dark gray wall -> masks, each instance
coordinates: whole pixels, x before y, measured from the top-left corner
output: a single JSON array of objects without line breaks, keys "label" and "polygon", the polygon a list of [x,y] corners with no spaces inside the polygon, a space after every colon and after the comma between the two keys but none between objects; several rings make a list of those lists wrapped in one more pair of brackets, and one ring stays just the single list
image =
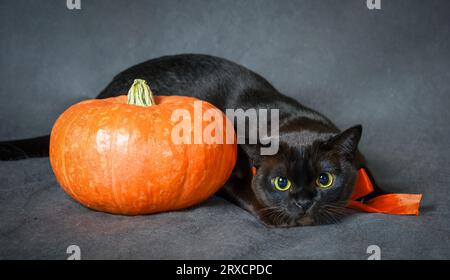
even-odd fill
[{"label": "dark gray wall", "polygon": [[66,0],[36,1],[0,0],[0,140],[47,134],[59,114],[72,103],[96,95],[116,73],[134,64],[160,55],[191,52],[222,56],[243,64],[267,77],[279,90],[325,113],[342,128],[362,122],[364,130],[361,146],[369,161],[379,184],[390,191],[422,193],[421,216],[415,217],[368,214],[352,215],[338,225],[272,230],[265,228],[247,213],[229,203],[217,198],[190,210],[137,217],[124,217],[89,211],[72,200],[58,187],[47,159],[33,159],[0,163],[0,258],[49,258],[64,259],[67,246],[74,243],[81,246],[82,258],[155,258],[274,259],[367,258],[366,247],[374,243],[382,248],[382,259],[450,258],[449,220],[450,214],[450,124],[450,0],[382,0],[382,11],[368,11],[364,0],[311,0],[305,1],[257,0],[235,1],[228,0],[136,1],[82,0],[82,11],[66,10]]},{"label": "dark gray wall", "polygon": [[[93,97],[120,71],[134,64],[162,55],[191,52],[218,55],[238,62],[262,74],[281,91],[325,113],[342,128],[361,122],[365,128],[362,146],[370,154],[405,152],[426,158],[432,152],[440,161],[443,149],[432,144],[435,139],[448,136],[450,82],[450,1],[417,1],[383,0],[381,11],[368,10],[364,0],[333,1],[329,0],[289,1],[261,0],[231,1],[227,0],[139,1],[82,0],[82,10],[67,10],[65,0],[43,1],[23,1],[11,0],[0,3],[1,72],[0,139],[11,139],[48,133],[57,116],[69,105],[84,98]],[[423,151],[415,151],[415,143],[424,143]]]}]

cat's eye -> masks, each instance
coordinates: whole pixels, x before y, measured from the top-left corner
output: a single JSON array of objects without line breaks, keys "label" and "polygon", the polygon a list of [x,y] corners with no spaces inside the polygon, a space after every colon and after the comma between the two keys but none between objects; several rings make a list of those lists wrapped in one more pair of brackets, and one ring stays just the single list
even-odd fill
[{"label": "cat's eye", "polygon": [[288,190],[291,186],[292,184],[290,180],[285,177],[279,176],[278,176],[273,179],[272,178],[272,182],[276,189],[280,191],[284,191]]},{"label": "cat's eye", "polygon": [[323,172],[321,173],[320,173],[316,180],[316,185],[321,188],[327,188],[331,186],[333,184],[334,178],[332,174],[328,172]]}]

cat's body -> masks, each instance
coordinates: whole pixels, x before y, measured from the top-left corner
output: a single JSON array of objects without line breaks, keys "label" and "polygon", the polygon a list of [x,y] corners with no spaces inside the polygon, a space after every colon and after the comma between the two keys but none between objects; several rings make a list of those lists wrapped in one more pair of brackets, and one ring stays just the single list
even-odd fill
[{"label": "cat's body", "polygon": [[[267,81],[257,74],[237,64],[220,58],[204,55],[179,55],[157,58],[132,67],[117,75],[113,80],[96,98],[105,98],[125,94],[135,78],[146,79],[155,95],[188,95],[210,102],[222,110],[229,109],[279,109],[280,151],[272,156],[260,156],[260,144],[239,144],[238,160],[234,172],[220,193],[238,205],[254,214],[265,224],[275,226],[284,226],[307,225],[333,222],[344,213],[345,202],[352,192],[357,169],[364,165],[363,158],[356,149],[361,133],[361,127],[357,126],[342,133],[325,117],[319,113],[303,106],[293,99],[281,94]],[[27,157],[48,155],[48,135],[30,140],[13,141],[0,143],[0,159],[17,159]],[[325,180],[330,174],[335,185],[325,188],[320,187]],[[275,189],[274,184],[279,187],[278,182],[283,185],[289,183],[289,189],[281,191]],[[253,166],[256,170],[256,175],[251,174]]]}]

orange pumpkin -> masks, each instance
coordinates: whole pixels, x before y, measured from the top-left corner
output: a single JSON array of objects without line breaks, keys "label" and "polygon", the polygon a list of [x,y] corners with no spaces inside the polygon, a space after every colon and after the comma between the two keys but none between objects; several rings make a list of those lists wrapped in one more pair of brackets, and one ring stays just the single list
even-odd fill
[{"label": "orange pumpkin", "polygon": [[[237,152],[235,141],[231,144],[187,143],[176,144],[171,141],[171,130],[178,124],[170,119],[174,109],[185,109],[193,115],[195,98],[179,96],[153,96],[145,81],[136,79],[128,94],[128,102],[126,95],[104,99],[87,100],[71,106],[57,120],[52,130],[50,142],[50,162],[56,177],[61,186],[72,198],[91,209],[118,214],[134,215],[181,209],[194,205],[205,200],[212,195],[226,182],[235,164]],[[233,127],[221,111],[222,119],[211,118],[207,122],[202,116],[200,121],[204,127],[214,122],[224,129],[214,132],[226,134],[225,125]],[[212,104],[202,101],[202,113],[209,109],[216,109]],[[194,125],[195,117],[189,121]]]}]

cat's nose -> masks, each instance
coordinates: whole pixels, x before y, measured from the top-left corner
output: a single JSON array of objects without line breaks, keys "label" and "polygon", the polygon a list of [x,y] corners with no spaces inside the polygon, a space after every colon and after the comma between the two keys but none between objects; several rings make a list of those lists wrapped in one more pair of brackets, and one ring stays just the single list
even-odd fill
[{"label": "cat's nose", "polygon": [[311,207],[312,203],[313,202],[305,200],[303,201],[296,201],[294,202],[295,204],[299,209],[301,214],[307,213],[305,212]]}]

